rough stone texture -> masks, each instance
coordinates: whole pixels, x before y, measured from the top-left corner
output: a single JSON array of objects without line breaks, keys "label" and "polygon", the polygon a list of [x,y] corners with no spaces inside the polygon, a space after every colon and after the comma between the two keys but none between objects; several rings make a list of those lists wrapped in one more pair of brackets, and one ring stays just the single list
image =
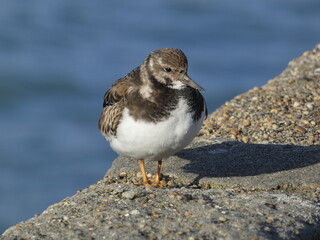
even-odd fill
[{"label": "rough stone texture", "polygon": [[[124,183],[112,182],[106,179],[52,206],[39,215],[25,222],[20,223],[6,231],[5,235],[13,239],[290,239],[315,239],[319,235],[319,223],[320,209],[314,202],[299,196],[278,192],[255,192],[234,190],[182,188],[167,188],[163,189],[138,187],[130,183]],[[125,196],[125,192],[133,192],[134,197],[129,199]]]},{"label": "rough stone texture", "polygon": [[[207,187],[222,188],[239,187],[243,189],[251,189],[270,190],[280,188],[284,186],[293,187],[320,185],[320,146],[308,146],[257,144],[246,144],[235,141],[202,139],[195,139],[189,147],[164,161],[163,166],[163,174],[173,178],[176,184],[185,185],[197,185],[200,187]],[[119,158],[114,161],[112,168],[107,173],[107,175],[116,177],[123,173],[139,172],[139,166],[135,160],[123,158]],[[155,173],[156,169],[156,162],[146,162],[147,173]],[[141,180],[137,179],[131,178],[134,183]]]},{"label": "rough stone texture", "polygon": [[312,51],[307,51],[300,57],[291,61],[288,65],[288,68],[275,78],[269,81],[268,84],[262,87],[256,87],[246,93],[242,94],[227,102],[208,117],[201,132],[206,137],[229,137],[245,143],[264,143],[310,145],[320,145],[320,44]]},{"label": "rough stone texture", "polygon": [[[201,131],[201,138],[196,139],[189,147],[164,161],[162,183],[167,187],[163,189],[136,186],[141,180],[137,162],[131,159],[117,158],[103,180],[50,207],[41,214],[8,229],[0,239],[231,239],[320,239],[320,96],[320,44],[315,49],[292,61],[284,72],[261,88],[255,88],[229,101],[209,116]],[[155,172],[156,162],[147,162],[147,170],[150,174]]]}]

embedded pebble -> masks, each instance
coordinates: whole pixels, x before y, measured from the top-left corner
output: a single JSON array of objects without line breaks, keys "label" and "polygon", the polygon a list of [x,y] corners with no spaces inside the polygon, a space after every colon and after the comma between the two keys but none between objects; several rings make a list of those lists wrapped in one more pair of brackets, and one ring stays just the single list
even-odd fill
[{"label": "embedded pebble", "polygon": [[306,129],[300,126],[299,126],[295,128],[295,130],[301,133],[305,133],[308,131]]},{"label": "embedded pebble", "polygon": [[136,197],[136,192],[131,190],[130,191],[126,191],[122,193],[122,197],[124,197],[124,198],[132,200],[133,199]]},{"label": "embedded pebble", "polygon": [[126,177],[127,175],[127,173],[125,172],[121,172],[120,174],[119,172],[119,177]]},{"label": "embedded pebble", "polygon": [[220,217],[217,219],[221,222],[225,222],[229,220],[228,219],[224,217]]},{"label": "embedded pebble", "polygon": [[309,103],[307,103],[306,106],[308,109],[309,110],[313,110],[313,105]]},{"label": "embedded pebble", "polygon": [[293,107],[296,108],[300,106],[300,103],[298,102],[294,102]]},{"label": "embedded pebble", "polygon": [[129,213],[132,215],[136,215],[140,214],[140,211],[136,209],[134,210],[133,210]]}]

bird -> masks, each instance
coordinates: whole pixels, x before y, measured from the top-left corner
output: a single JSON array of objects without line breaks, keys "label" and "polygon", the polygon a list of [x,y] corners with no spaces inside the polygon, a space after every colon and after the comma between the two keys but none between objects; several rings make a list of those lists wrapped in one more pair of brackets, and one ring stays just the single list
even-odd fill
[{"label": "bird", "polygon": [[[142,174],[142,182],[139,186],[148,186],[163,187],[160,181],[161,175],[162,161],[187,146],[197,135],[207,114],[207,108],[205,100],[200,92],[205,90],[188,76],[188,61],[186,56],[181,50],[173,48],[161,48],[150,53],[139,66],[134,69],[125,76],[116,81],[104,95],[103,108],[99,121],[99,130],[105,138],[110,144],[111,148],[121,156],[137,160]],[[145,161],[153,161],[157,162],[157,170],[153,180],[149,181],[146,172]]]}]

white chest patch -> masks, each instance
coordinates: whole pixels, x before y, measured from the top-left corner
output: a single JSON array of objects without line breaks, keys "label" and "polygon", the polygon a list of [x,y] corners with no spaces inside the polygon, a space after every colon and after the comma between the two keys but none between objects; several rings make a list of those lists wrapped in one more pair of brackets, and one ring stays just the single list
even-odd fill
[{"label": "white chest patch", "polygon": [[194,122],[192,119],[192,113],[188,112],[188,106],[185,100],[180,99],[177,109],[173,111],[168,119],[157,123],[148,122],[141,120],[136,121],[133,117],[129,115],[129,110],[125,108],[120,122],[117,129],[117,137],[108,137],[111,146],[119,155],[136,159],[155,160],[160,160],[169,156],[182,149],[190,143],[199,131],[205,116],[204,112],[199,120]]},{"label": "white chest patch", "polygon": [[187,87],[186,86],[186,85],[180,81],[173,81],[172,86],[167,86],[173,89],[177,89],[179,90]]}]

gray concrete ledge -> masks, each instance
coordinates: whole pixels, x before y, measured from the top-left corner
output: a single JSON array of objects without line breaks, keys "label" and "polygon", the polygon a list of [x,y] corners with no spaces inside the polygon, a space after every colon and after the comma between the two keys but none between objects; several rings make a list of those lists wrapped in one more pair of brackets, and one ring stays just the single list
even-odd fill
[{"label": "gray concrete ledge", "polygon": [[[294,187],[320,185],[320,146],[271,145],[271,144],[247,144],[229,140],[218,139],[214,140],[196,139],[192,143],[188,148],[163,161],[163,174],[174,177],[183,183],[183,185],[190,185],[197,184],[201,186],[208,185],[212,187],[231,188],[238,187],[244,189],[262,189],[266,190],[275,189],[287,185]],[[137,161],[130,159],[120,157],[115,160],[107,175],[117,177],[120,173],[134,171],[139,172]],[[156,162],[147,162],[146,165],[148,173],[155,173],[156,169]]]}]

